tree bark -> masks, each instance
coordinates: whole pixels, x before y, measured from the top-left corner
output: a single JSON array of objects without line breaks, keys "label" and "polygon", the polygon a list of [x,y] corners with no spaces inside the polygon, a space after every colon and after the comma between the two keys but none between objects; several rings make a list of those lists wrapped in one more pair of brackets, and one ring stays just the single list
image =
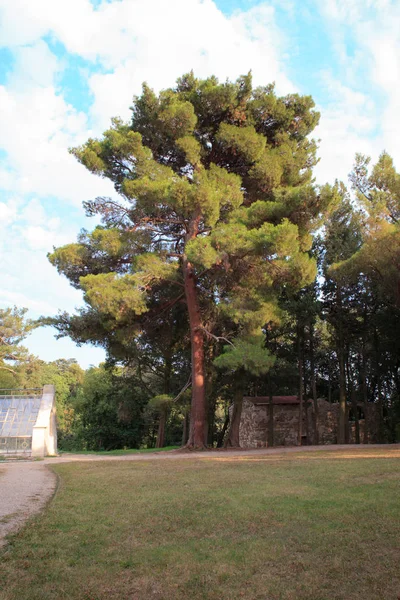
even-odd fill
[{"label": "tree bark", "polygon": [[267,447],[274,447],[274,409],[273,402],[272,381],[271,374],[269,371],[268,376],[268,382],[269,400],[267,408],[267,421],[268,425],[267,436]]},{"label": "tree bark", "polygon": [[303,339],[304,328],[299,325],[297,327],[298,360],[298,365],[299,387],[299,413],[298,436],[298,444],[300,447],[302,443],[303,427],[303,364],[304,366],[303,358],[302,337]]},{"label": "tree bark", "polygon": [[217,439],[217,448],[222,448],[224,440],[225,435],[228,428],[229,422],[229,411],[226,416],[222,430],[219,433]]},{"label": "tree bark", "polygon": [[[184,287],[189,319],[191,341],[192,383],[192,397],[190,417],[190,428],[188,441],[186,446],[191,449],[205,449],[207,409],[206,411],[205,378],[204,337],[197,292],[195,271],[193,266],[184,254],[183,261]],[[196,216],[192,221],[186,239],[186,243],[196,237],[200,220],[200,216]]]},{"label": "tree bark", "polygon": [[190,430],[187,446],[193,448],[205,448],[206,423],[205,371],[204,350],[204,337],[201,327],[201,321],[197,295],[194,271],[192,265],[185,259],[184,274],[185,291],[189,317],[191,340],[192,384],[192,397],[190,417]]},{"label": "tree bark", "polygon": [[354,415],[355,423],[355,442],[356,444],[360,444],[360,428],[358,412],[358,406],[355,391],[356,390],[352,389],[351,392],[352,407]]},{"label": "tree bark", "polygon": [[342,301],[340,288],[338,285],[337,290],[337,306],[339,314],[339,321],[337,325],[337,354],[339,366],[339,407],[338,430],[338,436],[337,440],[338,444],[346,444],[346,419],[347,415],[346,404],[346,377],[345,366],[344,347],[342,315]]},{"label": "tree bark", "polygon": [[224,444],[224,447],[240,447],[240,439],[239,435],[240,429],[240,423],[242,411],[243,399],[243,387],[242,378],[239,373],[235,378],[235,391],[233,408],[232,412],[232,416],[230,424],[229,432]]},{"label": "tree bark", "polygon": [[[157,448],[162,448],[165,444],[165,434],[166,424],[168,416],[168,406],[161,406],[160,410],[157,436],[156,445]],[[171,375],[172,367],[172,353],[171,348],[168,348],[164,356],[165,360],[164,369],[164,375],[163,394],[169,394],[170,390]]]},{"label": "tree bark", "polygon": [[156,448],[160,448],[164,447],[165,443],[165,429],[167,417],[167,408],[163,406],[160,410],[158,430],[157,433]]},{"label": "tree bark", "polygon": [[314,325],[310,324],[309,332],[310,336],[310,357],[311,379],[311,388],[313,403],[313,413],[312,411],[313,424],[314,444],[317,445],[319,444],[319,433],[318,429],[319,425],[318,404],[317,397],[316,378],[315,365],[314,340]]},{"label": "tree bark", "polygon": [[206,378],[205,383],[207,416],[205,428],[206,437],[205,442],[207,446],[213,447],[215,435],[215,415],[217,396],[212,393],[213,389],[213,373],[212,366],[215,350],[214,344],[209,344],[206,356],[206,364],[209,366],[206,369]]},{"label": "tree bark", "polygon": [[367,382],[366,371],[365,348],[363,348],[362,353],[361,378],[362,391],[364,411],[364,435],[363,444],[369,444],[369,416],[368,395]]},{"label": "tree bark", "polygon": [[214,397],[208,401],[207,413],[208,415],[206,427],[206,442],[207,446],[213,447],[215,439],[215,418],[216,402],[216,398]]},{"label": "tree bark", "polygon": [[365,307],[363,318],[362,345],[361,370],[361,377],[362,393],[364,409],[364,444],[369,444],[369,418],[368,395],[367,377],[366,356],[366,349],[367,327],[367,311]]},{"label": "tree bark", "polygon": [[[359,421],[357,400],[350,368],[350,350],[347,346],[347,356],[345,361],[345,365],[347,377],[347,385],[348,395],[350,396],[351,400],[352,409],[354,417],[355,429],[355,443],[360,445],[360,430]],[[350,422],[349,427],[350,429]]]},{"label": "tree bark", "polygon": [[184,417],[183,423],[182,442],[182,446],[186,445],[188,441],[189,431],[189,416],[188,412],[185,412]]},{"label": "tree bark", "polygon": [[338,350],[339,374],[339,407],[338,430],[338,444],[344,444],[346,440],[346,434],[345,430],[346,426],[346,385],[345,370],[343,349],[339,345]]},{"label": "tree bark", "polygon": [[375,369],[376,367],[377,390],[377,396],[378,398],[377,402],[378,406],[378,443],[383,443],[384,439],[384,420],[383,407],[384,405],[382,391],[382,380],[380,362],[381,357],[379,340],[377,328],[375,326],[374,334],[374,338],[375,354],[376,362]]}]

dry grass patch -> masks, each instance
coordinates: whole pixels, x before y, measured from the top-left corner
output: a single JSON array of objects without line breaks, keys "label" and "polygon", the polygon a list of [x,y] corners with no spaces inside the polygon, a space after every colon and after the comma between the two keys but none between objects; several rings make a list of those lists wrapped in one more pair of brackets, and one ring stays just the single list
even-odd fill
[{"label": "dry grass patch", "polygon": [[270,456],[261,461],[252,457],[172,460],[140,462],[104,462],[54,465],[54,470],[60,475],[61,485],[56,497],[46,512],[13,538],[11,544],[2,554],[0,569],[0,600],[39,600],[67,598],[73,600],[187,600],[238,600],[396,600],[400,592],[399,556],[400,520],[400,460],[387,449],[360,460],[330,452],[305,453],[300,455]]}]

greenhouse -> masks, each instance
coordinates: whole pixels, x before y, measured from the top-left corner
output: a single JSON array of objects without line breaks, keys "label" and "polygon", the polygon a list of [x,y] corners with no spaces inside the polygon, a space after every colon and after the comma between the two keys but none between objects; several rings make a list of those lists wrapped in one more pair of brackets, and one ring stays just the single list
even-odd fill
[{"label": "greenhouse", "polygon": [[23,455],[35,457],[43,457],[49,455],[55,455],[57,451],[55,396],[54,385],[46,385],[42,389],[0,390],[0,456],[9,455]]}]

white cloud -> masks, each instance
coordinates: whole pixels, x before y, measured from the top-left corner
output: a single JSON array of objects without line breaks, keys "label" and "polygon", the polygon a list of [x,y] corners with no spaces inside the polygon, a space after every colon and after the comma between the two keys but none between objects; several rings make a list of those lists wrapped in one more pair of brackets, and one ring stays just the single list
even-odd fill
[{"label": "white cloud", "polygon": [[68,152],[69,147],[79,144],[88,137],[87,120],[85,114],[79,113],[58,94],[54,86],[42,87],[38,85],[31,85],[18,92],[0,85],[0,145],[7,153],[7,169],[3,168],[2,187],[14,193],[29,194],[40,196],[55,196],[61,201],[65,201],[80,205],[83,200],[97,195],[113,193],[111,184],[94,177],[78,164],[76,160]]},{"label": "white cloud", "polygon": [[[351,2],[344,0],[328,0],[319,6],[322,13],[327,17],[333,37],[337,39],[341,36],[342,40],[351,33],[355,57],[355,61],[350,57],[344,41],[341,50],[344,60],[348,66],[346,86],[350,92],[345,103],[339,96],[328,109],[324,108],[321,132],[324,136],[323,122],[331,121],[331,126],[327,129],[335,135],[336,128],[338,137],[336,151],[337,157],[340,153],[340,145],[345,151],[340,163],[344,165],[348,159],[346,149],[354,145],[353,153],[357,151],[366,152],[376,159],[379,153],[384,149],[390,153],[400,168],[400,122],[398,118],[400,107],[400,3],[396,0],[355,0]],[[321,147],[326,165],[329,161],[329,149]],[[361,105],[356,100],[362,96],[366,99]],[[376,105],[371,109],[372,98]],[[363,92],[360,96],[360,88]],[[372,131],[374,125],[376,131]]]},{"label": "white cloud", "polygon": [[383,99],[383,109],[379,115],[381,134],[379,139],[381,150],[385,149],[392,154],[400,169],[400,122],[399,118],[400,104],[400,3],[388,4],[387,10],[380,12],[377,19],[364,22],[357,27],[357,38],[368,56],[372,83],[379,91]]},{"label": "white cloud", "polygon": [[41,225],[47,221],[47,217],[46,212],[40,200],[36,198],[32,198],[22,209],[20,213],[20,220],[25,221],[31,225]]},{"label": "white cloud", "polygon": [[322,157],[314,172],[319,183],[329,182],[333,183],[335,179],[339,179],[347,183],[349,173],[354,162],[355,153],[359,152],[369,155],[374,154],[373,134],[375,127],[375,105],[368,96],[345,85],[328,73],[322,73],[321,83],[330,99],[329,104],[323,107],[319,107],[321,114],[320,123],[313,135],[320,140],[318,156]]},{"label": "white cloud", "polygon": [[0,230],[8,225],[13,222],[17,214],[16,210],[16,206],[10,203],[0,202]]},{"label": "white cloud", "polygon": [[55,74],[61,70],[62,66],[57,58],[50,50],[47,44],[42,40],[37,40],[34,44],[26,46],[19,47],[14,50],[14,68],[7,84],[9,89],[18,90],[29,90],[32,85],[37,85],[41,87],[51,86],[53,82]]},{"label": "white cloud", "polygon": [[[58,276],[57,272],[48,261],[45,252],[31,248],[23,243],[11,245],[13,256],[11,260],[7,259],[5,264],[2,268],[6,274],[7,285],[0,289],[0,302],[4,304],[15,303],[28,308],[34,312],[36,317],[40,314],[55,315],[59,309],[72,311],[78,306],[82,304],[82,294],[71,287],[66,279]],[[2,283],[4,283],[2,275]]]},{"label": "white cloud", "polygon": [[70,241],[65,235],[60,235],[60,232],[53,228],[47,228],[40,226],[29,226],[23,230],[23,236],[31,249],[47,251],[47,252],[51,251],[54,246],[61,246]]},{"label": "white cloud", "polygon": [[65,278],[58,276],[56,269],[48,262],[47,252],[51,252],[53,245],[62,245],[76,238],[76,230],[72,225],[63,223],[59,218],[49,218],[41,202],[36,198],[26,203],[22,198],[12,197],[6,201],[0,203],[0,262],[2,285],[0,289],[0,304],[4,305],[15,304],[29,308],[37,316],[41,314],[56,314],[59,308],[72,310],[82,302],[82,294],[71,287]]},{"label": "white cloud", "polygon": [[[279,92],[284,93],[294,90],[294,86],[285,75],[284,66],[280,58],[284,51],[284,40],[276,25],[274,9],[265,3],[244,12],[237,12],[228,18],[209,0],[177,0],[171,3],[143,0],[123,0],[119,3],[103,9],[113,11],[113,20],[106,20],[109,33],[108,42],[108,56],[104,59],[104,48],[98,48],[99,55],[110,65],[115,60],[118,66],[106,74],[96,73],[90,77],[89,82],[94,98],[91,115],[97,128],[101,129],[107,126],[111,115],[129,118],[129,107],[133,94],[140,93],[142,81],[146,81],[157,90],[171,86],[180,75],[193,69],[196,75],[202,77],[214,74],[224,80],[228,77],[233,79],[252,69],[255,85],[261,85],[276,81]],[[118,32],[123,24],[122,44],[114,44],[112,22]],[[178,15],[186,14],[197,27],[188,28]],[[126,34],[131,41],[129,46],[125,45]]]}]

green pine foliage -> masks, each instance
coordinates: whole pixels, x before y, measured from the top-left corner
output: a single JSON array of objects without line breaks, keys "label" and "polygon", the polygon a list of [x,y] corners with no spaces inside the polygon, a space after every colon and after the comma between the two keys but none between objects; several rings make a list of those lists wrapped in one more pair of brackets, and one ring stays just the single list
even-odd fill
[{"label": "green pine foliage", "polygon": [[254,376],[259,376],[268,372],[275,362],[275,357],[271,355],[265,346],[265,339],[263,335],[260,335],[242,339],[235,339],[232,344],[224,346],[224,352],[214,360],[214,364],[219,368],[235,373],[239,371],[243,370]]},{"label": "green pine foliage", "polygon": [[[320,118],[310,98],[293,95],[278,99],[272,86],[252,90],[251,75],[240,78],[237,82],[221,84],[214,78],[199,81],[190,73],[182,77],[175,88],[164,91],[157,96],[145,85],[141,96],[134,101],[132,123],[126,124],[115,118],[101,140],[92,139],[72,152],[83,165],[95,174],[112,180],[121,197],[120,203],[103,198],[85,203],[88,213],[102,215],[103,226],[83,235],[78,243],[59,248],[50,257],[51,262],[77,286],[83,288],[88,306],[118,320],[128,313],[134,318],[148,310],[154,286],[159,282],[173,280],[179,284],[180,261],[185,253],[196,266],[198,278],[205,270],[227,292],[226,303],[233,302],[237,287],[231,285],[232,275],[238,275],[244,288],[250,285],[243,274],[250,270],[249,279],[258,280],[259,296],[278,283],[300,286],[313,280],[314,264],[306,252],[310,245],[309,233],[334,200],[334,191],[326,187],[319,192],[311,183],[311,169],[315,162],[315,144],[307,137]],[[187,233],[194,219],[198,221],[196,234],[187,240]]]},{"label": "green pine foliage", "polygon": [[26,318],[27,309],[14,307],[0,309],[0,375],[9,374],[6,378],[7,385],[9,385],[16,379],[17,370],[18,365],[28,363],[31,359],[28,350],[20,344],[29,334],[34,329],[39,326],[38,322]]}]

